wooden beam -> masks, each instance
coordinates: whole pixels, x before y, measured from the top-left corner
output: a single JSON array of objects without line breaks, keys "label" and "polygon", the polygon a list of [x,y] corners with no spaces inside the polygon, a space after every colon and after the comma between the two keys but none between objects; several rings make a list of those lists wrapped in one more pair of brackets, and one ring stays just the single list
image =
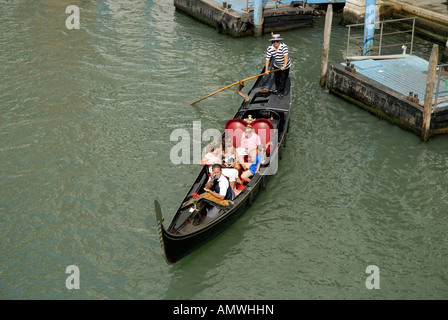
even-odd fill
[{"label": "wooden beam", "polygon": [[324,36],[322,56],[321,68],[320,79],[320,85],[325,87],[328,65],[328,59],[330,43],[331,30],[333,13],[332,3],[328,4],[325,20],[324,35]]},{"label": "wooden beam", "polygon": [[432,50],[429,62],[428,74],[426,82],[426,87],[424,103],[424,107],[422,125],[422,132],[421,137],[424,141],[428,140],[431,121],[431,112],[433,101],[433,96],[435,81],[436,73],[438,58],[438,45],[434,44]]},{"label": "wooden beam", "polygon": [[370,59],[374,60],[393,59],[402,59],[406,57],[403,55],[377,55],[375,56],[354,56],[346,57],[346,60],[354,61],[359,60],[365,60]]}]

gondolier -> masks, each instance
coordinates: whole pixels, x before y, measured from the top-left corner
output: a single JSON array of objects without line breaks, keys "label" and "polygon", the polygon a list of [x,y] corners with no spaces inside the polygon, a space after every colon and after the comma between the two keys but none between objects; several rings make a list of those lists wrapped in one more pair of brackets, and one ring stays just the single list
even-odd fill
[{"label": "gondolier", "polygon": [[277,93],[281,100],[285,94],[285,87],[286,81],[289,75],[289,71],[291,66],[291,61],[289,55],[288,46],[282,42],[283,38],[280,37],[280,34],[273,34],[271,40],[271,45],[267,48],[265,66],[265,73],[269,75],[269,66],[271,58],[274,60],[273,63],[275,69],[279,69],[281,70],[275,73],[275,81]]}]

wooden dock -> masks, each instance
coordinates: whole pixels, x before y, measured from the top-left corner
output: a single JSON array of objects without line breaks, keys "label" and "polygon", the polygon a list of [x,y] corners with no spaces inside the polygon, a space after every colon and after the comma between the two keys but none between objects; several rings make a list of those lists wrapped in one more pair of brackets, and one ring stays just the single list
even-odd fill
[{"label": "wooden dock", "polygon": [[[337,94],[365,109],[388,120],[412,131],[421,136],[426,85],[428,72],[429,62],[414,55],[404,54],[401,58],[391,59],[367,59],[331,64],[326,85],[331,92]],[[436,100],[431,109],[431,120],[429,132],[429,136],[448,133],[448,73],[442,73],[441,80],[437,82],[439,90]],[[436,87],[432,99],[436,98]]]},{"label": "wooden dock", "polygon": [[[237,0],[220,1],[214,0],[199,0],[195,1],[187,0],[174,0],[174,5],[176,9],[189,15],[198,20],[203,22],[216,29],[219,33],[228,34],[235,37],[246,36],[255,34],[254,16],[254,9],[247,3],[253,3],[253,1]],[[263,17],[262,30],[264,33],[271,32],[277,32],[301,27],[312,26],[314,9],[306,4],[303,8],[303,1],[296,1],[284,0],[281,5],[274,1],[269,1],[263,0]]]}]

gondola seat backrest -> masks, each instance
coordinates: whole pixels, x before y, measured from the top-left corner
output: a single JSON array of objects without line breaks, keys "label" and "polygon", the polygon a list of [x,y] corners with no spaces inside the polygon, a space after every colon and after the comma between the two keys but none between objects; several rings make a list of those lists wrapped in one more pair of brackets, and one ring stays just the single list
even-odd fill
[{"label": "gondola seat backrest", "polygon": [[244,120],[236,118],[228,120],[225,126],[225,134],[232,136],[233,142],[233,144],[235,148],[239,148],[241,143],[241,139],[244,132],[244,130],[247,124]]},{"label": "gondola seat backrest", "polygon": [[[269,120],[261,118],[254,121],[251,124],[254,129],[255,133],[259,136],[262,144],[266,145],[273,138],[274,132],[274,127],[272,123]],[[271,151],[271,146],[269,146],[266,151],[266,154],[268,157]]]}]

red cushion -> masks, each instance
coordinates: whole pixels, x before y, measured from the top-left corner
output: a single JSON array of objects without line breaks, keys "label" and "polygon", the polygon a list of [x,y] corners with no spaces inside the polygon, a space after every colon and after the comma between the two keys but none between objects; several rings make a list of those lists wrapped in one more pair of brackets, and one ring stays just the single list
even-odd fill
[{"label": "red cushion", "polygon": [[225,126],[225,134],[227,134],[233,137],[233,144],[235,148],[239,148],[241,143],[241,138],[243,134],[245,128],[247,124],[244,120],[240,119],[230,119],[232,120],[228,120]]},{"label": "red cushion", "polygon": [[[270,121],[266,119],[261,118],[254,121],[251,124],[254,129],[255,133],[260,137],[261,143],[266,145],[273,138],[274,132],[274,127]],[[266,150],[266,154],[269,155],[271,147],[269,146],[270,147]]]}]

